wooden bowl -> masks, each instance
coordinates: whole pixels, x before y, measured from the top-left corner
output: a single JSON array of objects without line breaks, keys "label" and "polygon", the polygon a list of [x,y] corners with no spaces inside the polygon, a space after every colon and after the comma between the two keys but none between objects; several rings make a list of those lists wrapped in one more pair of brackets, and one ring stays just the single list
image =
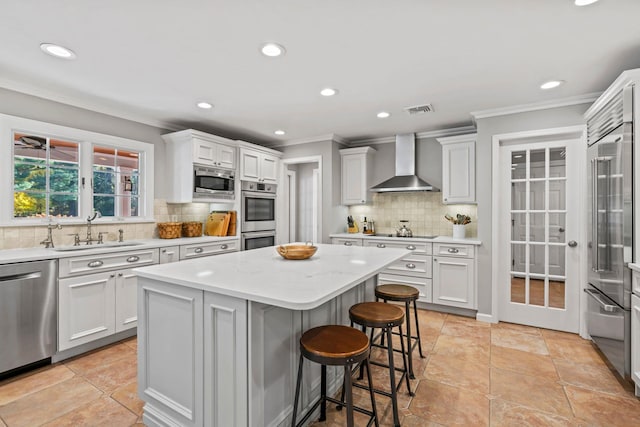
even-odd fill
[{"label": "wooden bowl", "polygon": [[293,244],[289,245],[281,245],[276,247],[277,252],[284,258],[290,260],[302,260],[307,259],[314,255],[317,251],[317,247],[309,244],[305,245],[299,244]]}]

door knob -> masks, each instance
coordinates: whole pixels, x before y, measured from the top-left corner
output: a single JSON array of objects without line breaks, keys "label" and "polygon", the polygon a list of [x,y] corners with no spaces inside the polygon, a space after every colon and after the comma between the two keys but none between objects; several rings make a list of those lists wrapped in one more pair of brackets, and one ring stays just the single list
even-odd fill
[{"label": "door knob", "polygon": [[568,246],[571,247],[575,247],[577,246],[577,242],[573,240],[572,240],[568,242]]}]

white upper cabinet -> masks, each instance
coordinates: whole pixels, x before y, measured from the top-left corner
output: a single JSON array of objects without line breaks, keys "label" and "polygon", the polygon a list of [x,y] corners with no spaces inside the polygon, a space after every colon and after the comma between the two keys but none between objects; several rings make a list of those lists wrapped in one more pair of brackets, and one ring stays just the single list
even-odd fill
[{"label": "white upper cabinet", "polygon": [[476,134],[439,138],[437,140],[442,146],[442,171],[443,175],[442,182],[442,195],[444,204],[476,203],[475,174],[475,150]]},{"label": "white upper cabinet", "polygon": [[223,144],[217,143],[197,137],[193,137],[193,162],[205,165],[219,167],[229,169],[235,169],[235,147]]},{"label": "white upper cabinet", "polygon": [[186,130],[167,134],[162,136],[166,143],[166,149],[167,203],[191,203],[193,199],[194,172],[193,168],[194,164],[198,164],[216,168],[220,168],[235,171],[237,167],[237,142],[221,137],[194,130]]},{"label": "white upper cabinet", "polygon": [[[243,146],[240,149],[240,174],[241,180],[275,184],[277,184],[278,176],[279,155]],[[241,143],[244,145],[249,143]]]},{"label": "white upper cabinet", "polygon": [[342,205],[348,205],[365,204],[371,200],[371,193],[369,189],[372,183],[372,158],[376,150],[370,147],[360,147],[340,150],[342,169]]}]

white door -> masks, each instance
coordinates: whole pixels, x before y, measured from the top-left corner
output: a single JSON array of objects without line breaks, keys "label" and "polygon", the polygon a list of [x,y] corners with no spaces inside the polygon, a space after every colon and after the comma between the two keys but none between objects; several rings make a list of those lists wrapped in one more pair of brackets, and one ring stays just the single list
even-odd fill
[{"label": "white door", "polygon": [[506,227],[499,227],[499,268],[498,273],[499,305],[499,320],[577,333],[579,326],[579,271],[580,250],[576,248],[584,222],[584,212],[580,211],[584,175],[586,146],[581,139],[504,145],[500,147],[500,208],[497,214],[501,224],[510,224]]}]

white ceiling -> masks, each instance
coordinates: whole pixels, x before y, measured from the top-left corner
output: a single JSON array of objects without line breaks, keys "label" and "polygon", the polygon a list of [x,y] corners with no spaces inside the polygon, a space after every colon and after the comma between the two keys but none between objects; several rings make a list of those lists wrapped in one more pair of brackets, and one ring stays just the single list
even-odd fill
[{"label": "white ceiling", "polygon": [[[353,140],[472,125],[470,112],[568,98],[604,90],[623,70],[640,67],[640,0],[602,0],[588,7],[575,7],[572,0],[270,0],[60,0],[2,0],[0,35],[0,86],[86,108],[172,129],[190,127],[236,138],[265,143],[334,134]],[[57,43],[76,51],[77,59],[71,62],[45,55],[38,47],[43,42]],[[258,50],[264,41],[277,41],[287,48],[286,56],[275,59],[262,56]],[[403,107],[432,102],[436,112],[411,117],[402,111]],[[567,83],[556,90],[542,91],[538,85],[549,79],[563,79]],[[318,94],[323,87],[336,87],[340,94],[329,99]],[[200,110],[194,105],[204,99],[215,105],[212,110]],[[376,118],[377,111],[388,110],[393,116],[383,120]],[[278,137],[272,132],[282,128],[288,134]]]}]

